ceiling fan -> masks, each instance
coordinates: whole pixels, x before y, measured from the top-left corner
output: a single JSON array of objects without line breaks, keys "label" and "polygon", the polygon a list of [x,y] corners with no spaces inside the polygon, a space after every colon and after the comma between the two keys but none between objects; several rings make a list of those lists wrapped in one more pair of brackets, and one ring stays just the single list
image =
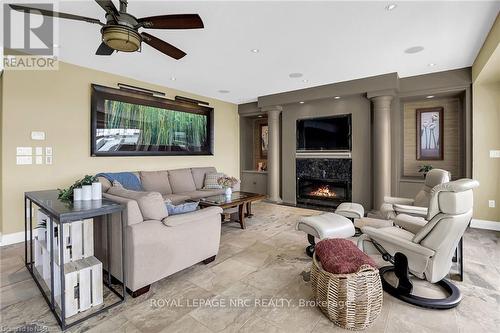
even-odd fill
[{"label": "ceiling fan", "polygon": [[119,0],[119,11],[115,6],[111,0],[95,0],[105,11],[106,24],[102,23],[99,19],[64,13],[56,12],[40,8],[12,4],[8,5],[13,9],[19,11],[46,16],[87,22],[101,25],[102,42],[96,51],[96,55],[111,55],[114,51],[133,52],[140,50],[142,41],[161,52],[177,60],[185,56],[185,52],[170,44],[152,35],[145,32],[139,32],[139,28],[154,29],[195,29],[204,28],[203,22],[198,14],[176,14],[137,18],[127,12],[127,0]]}]

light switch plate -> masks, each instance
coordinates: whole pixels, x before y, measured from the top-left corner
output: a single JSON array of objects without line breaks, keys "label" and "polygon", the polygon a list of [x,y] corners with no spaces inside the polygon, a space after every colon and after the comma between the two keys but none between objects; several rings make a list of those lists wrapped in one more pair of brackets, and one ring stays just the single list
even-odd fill
[{"label": "light switch plate", "polygon": [[52,147],[45,147],[45,155],[50,156],[53,154],[53,150]]},{"label": "light switch plate", "polygon": [[53,160],[52,156],[45,156],[45,164],[50,165],[52,164]]},{"label": "light switch plate", "polygon": [[41,131],[32,131],[31,134],[31,139],[34,140],[45,140],[45,132]]},{"label": "light switch plate", "polygon": [[33,151],[32,147],[17,147],[16,150],[16,155],[32,155]]},{"label": "light switch plate", "polygon": [[36,156],[35,159],[35,164],[39,165],[43,164],[43,156]]},{"label": "light switch plate", "polygon": [[36,147],[35,150],[35,155],[43,155],[43,148],[41,147]]},{"label": "light switch plate", "polygon": [[17,156],[16,159],[16,164],[19,165],[28,165],[33,163],[33,161],[32,156]]},{"label": "light switch plate", "polygon": [[496,204],[495,200],[490,200],[488,201],[489,207],[490,208],[495,208]]},{"label": "light switch plate", "polygon": [[490,158],[500,158],[500,150],[490,150]]}]

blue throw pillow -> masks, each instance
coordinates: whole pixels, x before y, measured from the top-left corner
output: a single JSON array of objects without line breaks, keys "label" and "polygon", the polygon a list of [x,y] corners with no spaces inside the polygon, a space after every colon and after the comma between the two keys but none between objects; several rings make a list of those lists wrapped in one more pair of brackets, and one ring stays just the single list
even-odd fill
[{"label": "blue throw pillow", "polygon": [[199,203],[197,202],[189,202],[182,204],[178,205],[174,205],[170,202],[166,202],[165,204],[168,212],[168,215],[175,215],[187,213],[195,211],[197,208]]}]

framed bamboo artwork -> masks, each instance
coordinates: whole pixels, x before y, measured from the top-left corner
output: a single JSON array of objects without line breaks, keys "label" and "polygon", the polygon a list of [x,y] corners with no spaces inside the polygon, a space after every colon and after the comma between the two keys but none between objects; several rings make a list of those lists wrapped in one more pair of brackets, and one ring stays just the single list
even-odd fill
[{"label": "framed bamboo artwork", "polygon": [[443,137],[444,120],[443,111],[443,107],[435,107],[433,108],[424,108],[416,110],[416,125],[417,129],[416,144],[416,160],[444,160]]},{"label": "framed bamboo artwork", "polygon": [[91,103],[91,156],[135,156],[154,155],[158,156],[171,155],[213,155],[213,109],[209,107],[195,103],[167,99],[134,91],[110,88],[92,84]]}]

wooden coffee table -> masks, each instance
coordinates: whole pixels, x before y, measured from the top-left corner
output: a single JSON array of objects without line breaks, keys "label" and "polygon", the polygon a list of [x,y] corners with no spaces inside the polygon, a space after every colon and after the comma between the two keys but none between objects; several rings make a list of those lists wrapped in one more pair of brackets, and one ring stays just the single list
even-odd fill
[{"label": "wooden coffee table", "polygon": [[261,194],[247,192],[237,191],[238,192],[233,192],[230,198],[227,198],[224,194],[211,196],[199,199],[199,204],[200,208],[215,206],[225,209],[236,207],[238,207],[238,221],[240,224],[242,229],[246,229],[245,222],[245,217],[250,218],[253,216],[251,209],[251,205],[253,201],[261,200],[266,198],[266,196]]}]

